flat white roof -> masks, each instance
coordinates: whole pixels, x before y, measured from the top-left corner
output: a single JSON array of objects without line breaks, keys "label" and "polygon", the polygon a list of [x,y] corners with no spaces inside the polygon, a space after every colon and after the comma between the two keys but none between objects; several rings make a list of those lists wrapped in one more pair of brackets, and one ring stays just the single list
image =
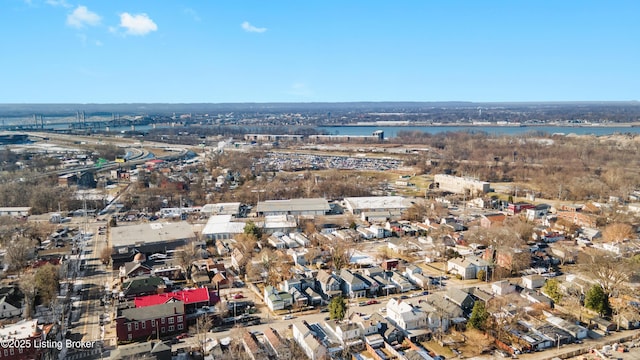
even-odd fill
[{"label": "flat white roof", "polygon": [[10,325],[6,325],[0,328],[0,339],[6,340],[7,339],[25,339],[30,337],[36,333],[38,329],[38,322],[37,318],[32,320],[23,320],[16,323]]},{"label": "flat white roof", "polygon": [[31,209],[31,207],[0,207],[0,212],[29,212]]},{"label": "flat white roof", "polygon": [[408,208],[410,204],[408,200],[403,197],[399,196],[380,196],[376,197],[352,197],[344,198],[344,201],[350,204],[351,208],[356,210],[377,209],[399,209]]},{"label": "flat white roof", "polygon": [[120,223],[115,227],[111,227],[111,241],[113,247],[130,246],[139,243],[149,243],[170,241],[193,238],[195,237],[192,226],[186,222],[152,222],[143,224],[129,225],[124,225]]},{"label": "flat white roof", "polygon": [[272,229],[285,228],[294,228],[298,225],[295,220],[292,216],[284,215],[274,215],[270,216],[265,216],[264,227]]},{"label": "flat white roof", "polygon": [[264,212],[272,212],[295,211],[329,211],[330,207],[326,199],[322,198],[310,198],[306,199],[273,200],[262,201],[258,203],[255,211],[259,213]]},{"label": "flat white roof", "polygon": [[240,208],[241,202],[235,202],[233,203],[224,203],[206,204],[202,206],[201,211],[203,213],[228,214],[232,214],[233,215],[238,213]]},{"label": "flat white roof", "polygon": [[203,235],[224,234],[239,234],[244,232],[244,228],[246,224],[243,222],[231,222],[232,215],[212,215],[209,219],[202,232]]}]

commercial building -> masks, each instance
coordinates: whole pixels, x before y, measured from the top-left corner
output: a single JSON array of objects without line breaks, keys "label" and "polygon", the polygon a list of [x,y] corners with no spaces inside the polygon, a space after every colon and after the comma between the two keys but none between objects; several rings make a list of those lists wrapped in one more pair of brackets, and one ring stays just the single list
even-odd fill
[{"label": "commercial building", "polygon": [[352,197],[344,198],[345,208],[355,215],[361,215],[364,213],[370,213],[379,215],[381,213],[388,213],[391,218],[399,217],[411,204],[409,200],[399,196],[379,196],[375,197]]},{"label": "commercial building", "polygon": [[209,219],[202,232],[203,237],[210,240],[225,240],[232,239],[236,235],[244,232],[245,222],[236,222],[232,221],[232,215],[212,215]]},{"label": "commercial building", "polygon": [[190,224],[186,222],[152,222],[134,225],[119,225],[111,228],[112,258],[113,268],[117,269],[126,262],[132,261],[136,253],[142,253],[148,256],[154,253],[165,253],[169,250],[174,250],[196,237]]},{"label": "commercial building", "polygon": [[471,194],[481,194],[490,192],[490,183],[471,178],[452,176],[454,175],[440,174],[436,174],[434,177],[434,181],[439,189],[450,192],[460,194],[468,193]]},{"label": "commercial building", "polygon": [[297,216],[304,215],[319,216],[324,215],[330,211],[330,207],[327,200],[323,198],[312,198],[308,199],[271,200],[259,202],[256,209],[256,213],[260,216],[283,215],[290,215]]}]

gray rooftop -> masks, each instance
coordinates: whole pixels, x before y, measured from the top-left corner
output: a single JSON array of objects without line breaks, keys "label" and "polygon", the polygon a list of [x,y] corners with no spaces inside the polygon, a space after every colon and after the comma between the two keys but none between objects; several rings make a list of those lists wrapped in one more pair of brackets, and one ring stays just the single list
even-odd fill
[{"label": "gray rooftop", "polygon": [[307,199],[300,199],[278,200],[271,200],[259,202],[257,205],[256,212],[261,213],[267,212],[310,211],[329,211],[330,207],[326,199],[322,198],[311,198]]},{"label": "gray rooftop", "polygon": [[192,226],[186,222],[153,222],[134,225],[119,225],[111,228],[111,241],[114,248],[144,244],[168,242],[179,240],[191,239],[195,237]]}]

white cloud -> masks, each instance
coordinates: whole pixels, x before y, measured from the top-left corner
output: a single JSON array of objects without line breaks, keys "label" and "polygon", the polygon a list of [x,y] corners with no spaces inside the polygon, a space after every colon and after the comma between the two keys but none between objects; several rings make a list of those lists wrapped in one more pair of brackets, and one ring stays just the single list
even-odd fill
[{"label": "white cloud", "polygon": [[45,0],[46,4],[56,7],[60,6],[61,7],[70,8],[73,6],[70,4],[65,0]]},{"label": "white cloud", "polygon": [[184,13],[192,17],[194,21],[199,22],[201,21],[201,19],[198,14],[194,9],[190,8],[185,8],[184,11]]},{"label": "white cloud", "polygon": [[158,29],[157,24],[145,13],[133,15],[125,12],[125,13],[120,14],[120,26],[126,29],[125,33],[129,35],[143,36]]},{"label": "white cloud", "polygon": [[103,46],[103,44],[100,40],[96,40],[95,43],[96,46]]},{"label": "white cloud", "polygon": [[94,26],[99,25],[101,21],[101,17],[96,13],[91,11],[85,6],[78,6],[73,12],[67,15],[67,25],[77,28],[83,28],[86,26]]},{"label": "white cloud", "polygon": [[242,29],[243,29],[247,32],[259,33],[263,33],[267,31],[267,28],[259,28],[252,25],[247,21],[246,21],[241,24]]}]

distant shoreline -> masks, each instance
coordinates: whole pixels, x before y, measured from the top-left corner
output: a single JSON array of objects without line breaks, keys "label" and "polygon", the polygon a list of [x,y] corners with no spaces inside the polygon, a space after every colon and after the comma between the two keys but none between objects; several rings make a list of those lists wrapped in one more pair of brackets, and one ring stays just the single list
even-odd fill
[{"label": "distant shoreline", "polygon": [[418,122],[398,122],[391,121],[387,122],[363,122],[344,124],[338,124],[316,125],[320,128],[327,127],[379,127],[383,128],[388,127],[565,127],[569,128],[573,127],[580,128],[629,128],[640,127],[640,122],[626,123],[608,123],[604,124],[598,123],[535,123],[528,124],[512,123],[503,124],[494,122],[470,123],[440,123]]}]

